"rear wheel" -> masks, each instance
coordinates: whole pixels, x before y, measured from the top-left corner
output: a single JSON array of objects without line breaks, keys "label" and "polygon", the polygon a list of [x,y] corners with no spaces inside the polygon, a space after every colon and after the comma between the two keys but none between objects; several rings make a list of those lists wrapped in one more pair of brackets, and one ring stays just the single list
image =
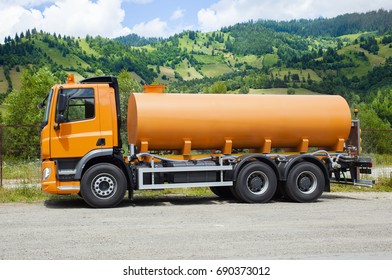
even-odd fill
[{"label": "rear wheel", "polygon": [[255,202],[258,203],[268,202],[274,195],[276,191],[277,187],[277,178],[275,173],[271,167],[264,163],[258,162],[253,162],[248,164],[240,170],[236,183],[235,188],[236,193],[238,198],[244,202],[253,203]]},{"label": "rear wheel", "polygon": [[83,176],[81,183],[81,193],[83,198],[89,206],[100,208],[109,207],[113,207],[120,203],[124,197],[126,190],[127,181],[121,169],[114,165],[105,163],[101,163],[90,167]]},{"label": "rear wheel", "polygon": [[289,173],[285,187],[285,191],[288,197],[294,201],[299,202],[311,202],[316,200],[322,195],[325,185],[325,178],[323,173],[319,167],[314,164],[308,162],[304,162],[298,164],[292,168]]}]

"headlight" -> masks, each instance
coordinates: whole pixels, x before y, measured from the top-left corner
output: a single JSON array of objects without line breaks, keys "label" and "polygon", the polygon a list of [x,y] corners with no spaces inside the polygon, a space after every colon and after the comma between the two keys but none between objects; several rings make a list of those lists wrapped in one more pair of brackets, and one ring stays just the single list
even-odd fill
[{"label": "headlight", "polygon": [[48,167],[44,169],[42,174],[42,178],[43,180],[47,180],[49,177],[51,172],[51,168]]}]

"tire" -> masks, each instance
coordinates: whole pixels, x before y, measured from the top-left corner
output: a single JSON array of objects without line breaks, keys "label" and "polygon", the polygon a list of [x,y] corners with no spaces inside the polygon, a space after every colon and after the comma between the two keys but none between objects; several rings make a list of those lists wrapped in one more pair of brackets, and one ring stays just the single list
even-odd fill
[{"label": "tire", "polygon": [[81,182],[81,194],[86,203],[95,208],[103,208],[114,207],[120,203],[123,199],[126,191],[127,181],[125,176],[121,169],[112,164],[102,163],[93,166],[88,169],[83,176]]},{"label": "tire", "polygon": [[230,187],[210,187],[210,190],[216,195],[221,198],[226,199],[234,199],[236,198],[234,194],[232,192],[232,188]]},{"label": "tire", "polygon": [[289,173],[285,187],[285,192],[289,198],[296,202],[312,202],[317,200],[322,194],[324,190],[325,184],[325,178],[323,173],[319,167],[314,164],[308,162],[304,162],[298,164],[291,169]]},{"label": "tire", "polygon": [[258,162],[251,162],[242,168],[239,173],[237,179],[235,186],[235,190],[238,198],[244,202],[253,203],[264,203],[270,201],[274,195],[277,189],[277,178],[275,173],[271,167],[264,163]]}]

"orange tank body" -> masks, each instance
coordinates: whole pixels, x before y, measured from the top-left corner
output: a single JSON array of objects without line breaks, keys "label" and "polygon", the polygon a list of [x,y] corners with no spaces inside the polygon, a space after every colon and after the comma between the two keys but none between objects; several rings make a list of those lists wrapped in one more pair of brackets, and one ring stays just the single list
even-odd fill
[{"label": "orange tank body", "polygon": [[291,151],[307,152],[309,147],[316,147],[333,151],[343,151],[345,141],[349,134],[351,126],[351,114],[348,104],[342,97],[335,95],[257,95],[249,94],[245,95],[235,94],[177,94],[138,93],[130,95],[128,106],[128,117],[127,124],[129,144],[137,145],[139,152],[146,152],[150,150],[178,150],[184,155],[189,155],[192,150],[221,150],[223,154],[230,154],[233,149],[254,149],[261,153],[270,153],[272,148],[284,148]]}]

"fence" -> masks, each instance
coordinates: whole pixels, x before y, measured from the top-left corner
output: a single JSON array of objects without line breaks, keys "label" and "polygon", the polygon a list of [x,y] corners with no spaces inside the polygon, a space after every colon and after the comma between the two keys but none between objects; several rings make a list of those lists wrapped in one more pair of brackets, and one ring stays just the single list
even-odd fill
[{"label": "fence", "polygon": [[371,178],[376,179],[392,179],[392,130],[363,129],[361,137],[362,139],[363,156],[370,157],[372,158],[373,165]]},{"label": "fence", "polygon": [[[6,187],[10,188],[24,186],[40,186],[40,160],[39,156],[40,150],[39,140],[40,130],[39,126],[35,125],[0,125],[0,187]],[[370,156],[373,160],[373,168],[371,177],[375,179],[392,177],[392,130],[371,130],[363,129],[362,134],[363,156]]]},{"label": "fence", "polygon": [[40,128],[38,125],[0,125],[0,187],[39,186],[40,182],[40,142],[39,144]]}]

